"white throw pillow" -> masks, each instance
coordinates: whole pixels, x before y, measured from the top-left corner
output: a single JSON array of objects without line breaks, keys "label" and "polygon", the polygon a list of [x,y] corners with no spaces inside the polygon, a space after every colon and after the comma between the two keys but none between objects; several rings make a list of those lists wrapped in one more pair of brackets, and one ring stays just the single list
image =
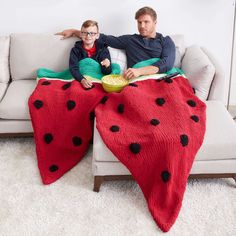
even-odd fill
[{"label": "white throw pillow", "polygon": [[127,66],[127,61],[125,51],[120,49],[116,49],[114,48],[108,47],[110,54],[111,58],[111,62],[114,63],[115,63],[119,64],[121,69],[121,73],[122,73],[126,70]]},{"label": "white throw pillow", "polygon": [[182,69],[186,75],[190,82],[192,86],[195,90],[196,94],[200,99],[205,100],[207,99],[212,81],[214,77],[215,72],[215,68],[206,54],[202,51],[200,47],[196,45],[194,45],[187,48],[184,56],[182,62]]},{"label": "white throw pillow", "polygon": [[9,61],[8,63],[9,57],[9,49],[10,37],[8,36],[0,36],[0,82],[5,83],[9,81],[9,76],[10,78],[9,71]]}]

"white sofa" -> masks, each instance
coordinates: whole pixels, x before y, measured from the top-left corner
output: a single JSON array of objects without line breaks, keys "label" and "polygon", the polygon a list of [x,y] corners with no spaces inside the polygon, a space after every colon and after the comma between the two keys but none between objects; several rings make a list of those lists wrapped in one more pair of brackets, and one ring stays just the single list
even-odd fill
[{"label": "white sofa", "polygon": [[[233,178],[236,182],[236,124],[224,105],[223,99],[224,95],[225,78],[221,68],[211,54],[206,49],[195,46],[185,48],[183,38],[174,36],[173,38],[175,42],[177,51],[177,59],[175,64],[178,65],[185,71],[192,85],[196,91],[196,95],[206,102],[207,107],[206,114],[206,131],[203,144],[197,154],[190,174],[190,178]],[[133,179],[129,171],[113,154],[105,145],[96,127],[96,121],[94,127],[93,152],[92,169],[94,177],[94,191],[98,192],[103,181],[106,180],[120,180]]]},{"label": "white sofa", "polygon": [[[70,50],[77,38],[72,38],[65,40],[60,40],[59,36],[44,34],[14,34],[4,37],[0,37],[0,137],[13,136],[32,136],[33,134],[28,108],[28,99],[36,84],[36,70],[41,67],[49,68],[56,71],[61,71],[68,68],[68,60]],[[220,67],[206,50],[196,46],[186,47],[183,36],[179,35],[172,36],[176,46],[176,58],[175,65],[182,68],[188,76],[198,96],[202,99],[207,99],[207,129],[203,145],[198,153],[191,172],[196,177],[232,177],[236,180],[236,125],[223,104],[225,79]],[[121,178],[126,178],[130,174],[128,171],[105,146],[95,126],[93,146],[93,156],[92,169],[94,177],[94,190],[98,191],[103,180]],[[124,52],[122,50],[110,49],[112,61],[120,64],[123,71],[125,69],[126,59]]]}]

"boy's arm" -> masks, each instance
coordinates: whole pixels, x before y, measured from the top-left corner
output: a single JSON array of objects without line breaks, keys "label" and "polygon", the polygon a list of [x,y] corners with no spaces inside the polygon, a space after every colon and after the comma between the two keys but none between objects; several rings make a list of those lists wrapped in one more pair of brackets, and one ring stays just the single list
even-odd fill
[{"label": "boy's arm", "polygon": [[[106,74],[110,74],[112,70],[111,69],[111,59],[110,54],[108,48],[104,48],[106,49],[103,49],[103,51],[101,55],[101,57],[99,61],[100,65],[101,65],[101,69],[102,73],[108,75]],[[108,66],[103,65],[100,63],[106,59],[108,59],[110,61],[110,65]]]},{"label": "boy's arm", "polygon": [[84,78],[80,72],[79,69],[78,61],[79,62],[81,58],[80,59],[80,54],[78,49],[74,47],[74,49],[73,47],[70,53],[69,66],[70,71],[72,75],[77,81],[81,82],[82,78],[83,80]]}]

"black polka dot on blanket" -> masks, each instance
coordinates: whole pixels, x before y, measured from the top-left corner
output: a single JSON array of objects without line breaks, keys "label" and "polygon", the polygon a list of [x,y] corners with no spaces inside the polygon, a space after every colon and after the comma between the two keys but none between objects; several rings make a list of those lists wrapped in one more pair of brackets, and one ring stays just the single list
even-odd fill
[{"label": "black polka dot on blanket", "polygon": [[155,126],[159,124],[161,122],[157,119],[153,119],[149,122],[154,126]]},{"label": "black polka dot on blanket", "polygon": [[119,113],[123,113],[124,111],[124,104],[119,104],[117,108],[117,109]]},{"label": "black polka dot on blanket", "polygon": [[164,81],[167,83],[173,83],[173,80],[170,78],[166,78]]},{"label": "black polka dot on blanket", "polygon": [[196,102],[193,100],[189,100],[188,99],[187,104],[192,107],[196,107]]},{"label": "black polka dot on blanket", "polygon": [[72,139],[72,141],[75,147],[76,146],[80,146],[82,143],[82,139],[80,137],[76,136],[75,135]]},{"label": "black polka dot on blanket", "polygon": [[193,115],[190,117],[193,121],[198,122],[199,122],[199,117],[195,115]]},{"label": "black polka dot on blanket", "polygon": [[50,172],[54,172],[58,170],[59,169],[57,165],[54,164],[49,167]]},{"label": "black polka dot on blanket", "polygon": [[156,100],[156,104],[160,106],[161,106],[165,103],[165,99],[163,98],[157,98]]},{"label": "black polka dot on blanket", "polygon": [[95,111],[91,111],[89,114],[89,118],[92,122],[94,120],[95,116]]},{"label": "black polka dot on blanket", "polygon": [[181,136],[180,134],[180,141],[183,147],[188,145],[189,140],[187,135],[186,134],[182,134]]},{"label": "black polka dot on blanket", "polygon": [[171,175],[168,171],[164,171],[161,173],[161,177],[164,183],[165,181],[165,183],[168,182],[170,179]]},{"label": "black polka dot on blanket", "polygon": [[133,152],[134,154],[138,154],[140,151],[141,147],[139,143],[131,143],[129,147],[132,153]]},{"label": "black polka dot on blanket", "polygon": [[63,85],[62,88],[64,90],[69,89],[67,88],[71,87],[71,83],[67,83]]},{"label": "black polka dot on blanket", "polygon": [[75,101],[71,100],[70,100],[68,101],[67,102],[67,109],[69,110],[73,110],[74,109],[76,105]]},{"label": "black polka dot on blanket", "polygon": [[46,86],[51,84],[51,82],[49,81],[44,81],[40,84],[42,85],[46,85]]},{"label": "black polka dot on blanket", "polygon": [[100,103],[105,104],[108,99],[108,98],[109,97],[105,96],[101,99]]},{"label": "black polka dot on blanket", "polygon": [[44,136],[44,141],[48,144],[50,144],[51,143],[53,139],[53,135],[50,133],[46,133]]},{"label": "black polka dot on blanket", "polygon": [[118,132],[120,130],[119,126],[115,125],[114,125],[110,127],[110,131],[114,132]]},{"label": "black polka dot on blanket", "polygon": [[34,104],[35,108],[39,109],[43,106],[43,102],[40,100],[35,100],[33,104]]},{"label": "black polka dot on blanket", "polygon": [[137,87],[139,86],[135,83],[130,83],[129,86],[136,87]]}]

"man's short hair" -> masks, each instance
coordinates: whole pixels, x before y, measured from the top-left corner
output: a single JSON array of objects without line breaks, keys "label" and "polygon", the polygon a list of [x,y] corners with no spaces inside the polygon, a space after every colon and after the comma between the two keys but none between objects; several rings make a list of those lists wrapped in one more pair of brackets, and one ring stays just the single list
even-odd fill
[{"label": "man's short hair", "polygon": [[87,28],[91,26],[96,26],[99,31],[98,23],[95,21],[91,20],[87,20],[84,22],[83,23],[81,27],[81,28],[84,27],[82,28]]},{"label": "man's short hair", "polygon": [[145,6],[147,7],[143,7],[136,12],[135,17],[136,21],[140,16],[145,15],[150,15],[155,22],[157,19],[157,15],[155,10],[150,7]]}]

